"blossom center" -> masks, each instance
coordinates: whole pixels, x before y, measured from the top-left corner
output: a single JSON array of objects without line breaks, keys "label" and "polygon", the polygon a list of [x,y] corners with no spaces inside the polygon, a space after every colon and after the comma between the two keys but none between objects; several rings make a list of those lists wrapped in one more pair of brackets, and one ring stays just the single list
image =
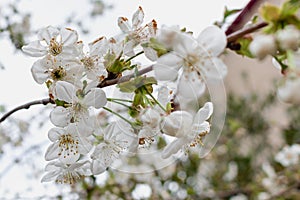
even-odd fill
[{"label": "blossom center", "polygon": [[63,173],[61,177],[55,181],[58,183],[65,184],[73,184],[75,183],[82,178],[82,175],[79,174],[75,172],[68,171],[64,173]]},{"label": "blossom center", "polygon": [[56,56],[62,52],[62,45],[57,42],[53,37],[50,41],[49,50],[50,54],[54,56]]},{"label": "blossom center", "polygon": [[203,139],[208,133],[208,131],[203,131],[196,135],[192,142],[188,145],[191,147],[194,147],[198,145],[199,144],[203,146],[204,145],[203,143]]},{"label": "blossom center", "polygon": [[64,68],[60,66],[56,69],[53,69],[52,73],[51,71],[51,76],[53,80],[60,80],[64,77],[66,76],[66,72]]},{"label": "blossom center", "polygon": [[184,60],[184,62],[185,66],[189,67],[193,67],[198,63],[200,59],[198,55],[194,54],[188,54]]},{"label": "blossom center", "polygon": [[81,60],[81,61],[86,69],[89,70],[93,69],[95,64],[93,59],[90,57],[86,57]]},{"label": "blossom center", "polygon": [[75,138],[70,134],[65,134],[61,136],[59,140],[59,146],[60,150],[58,155],[61,156],[63,152],[64,154],[64,158],[73,154],[74,155],[78,154],[78,146],[79,142],[77,138]]}]

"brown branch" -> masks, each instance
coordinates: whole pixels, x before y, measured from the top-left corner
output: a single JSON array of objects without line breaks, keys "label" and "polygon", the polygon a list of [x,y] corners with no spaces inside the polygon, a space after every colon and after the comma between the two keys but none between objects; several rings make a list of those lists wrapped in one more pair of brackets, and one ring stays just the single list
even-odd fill
[{"label": "brown branch", "polygon": [[245,29],[240,30],[233,33],[228,36],[227,37],[227,42],[228,44],[235,41],[245,35],[251,33],[264,27],[268,25],[269,24],[265,22],[261,22],[261,23],[254,25]]},{"label": "brown branch", "polygon": [[255,12],[262,3],[266,1],[267,0],[250,0],[249,2],[243,9],[237,17],[228,28],[225,33],[227,34],[225,35],[229,35],[243,28],[243,27],[251,18]]},{"label": "brown branch", "polygon": [[29,102],[25,104],[19,106],[13,109],[2,116],[0,120],[0,124],[2,122],[11,115],[15,112],[20,110],[23,109],[29,109],[32,105],[36,105],[41,104],[45,105],[49,103],[53,103],[53,102],[50,98],[46,98],[44,99],[38,100]]},{"label": "brown branch", "polygon": [[136,75],[138,76],[142,75],[149,72],[153,70],[153,65],[149,66],[143,69],[138,71],[137,74],[134,73],[129,75],[124,76],[119,78],[108,80],[103,81],[98,84],[97,87],[101,88],[116,84],[128,81],[132,78],[136,76]]}]

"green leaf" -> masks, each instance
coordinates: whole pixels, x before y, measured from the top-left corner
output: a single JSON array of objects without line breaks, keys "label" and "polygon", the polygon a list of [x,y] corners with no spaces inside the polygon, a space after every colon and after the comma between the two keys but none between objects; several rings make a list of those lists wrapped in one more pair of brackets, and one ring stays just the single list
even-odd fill
[{"label": "green leaf", "polygon": [[249,48],[249,46],[252,41],[252,39],[250,38],[239,38],[237,41],[240,46],[240,49],[236,51],[238,54],[249,57],[249,58],[253,58],[253,56],[250,51]]},{"label": "green leaf", "polygon": [[241,9],[231,9],[233,10],[228,9],[225,5],[225,9],[223,18],[223,22],[225,22],[228,17],[236,13],[241,11]]},{"label": "green leaf", "polygon": [[129,81],[122,83],[118,84],[118,88],[119,87],[121,92],[130,93],[131,93],[135,91],[143,86],[148,86],[153,84],[157,84],[157,82],[155,78],[153,77],[145,77],[139,76]]},{"label": "green leaf", "polygon": [[283,18],[291,16],[296,14],[298,11],[300,7],[300,1],[298,0],[291,0],[287,1],[283,4],[281,12],[281,17]]}]

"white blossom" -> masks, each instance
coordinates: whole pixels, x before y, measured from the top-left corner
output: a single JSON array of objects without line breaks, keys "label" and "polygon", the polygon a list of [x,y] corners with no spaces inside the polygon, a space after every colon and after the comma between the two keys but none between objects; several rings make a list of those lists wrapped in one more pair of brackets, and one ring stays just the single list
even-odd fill
[{"label": "white blossom", "polygon": [[86,176],[90,176],[91,175],[90,168],[90,162],[86,161],[82,161],[78,162],[68,165],[56,160],[56,161],[49,162],[45,168],[46,173],[43,177],[41,181],[43,182],[47,182],[55,180],[55,182],[65,184],[73,184],[80,180],[81,179]]},{"label": "white blossom", "polygon": [[81,125],[88,127],[90,126],[89,119],[89,114],[88,109],[91,107],[97,108],[95,109],[101,108],[105,105],[107,101],[105,93],[102,89],[98,88],[93,88],[87,91],[83,90],[79,90],[73,85],[67,82],[59,81],[56,85],[54,94],[56,99],[69,103],[69,107],[57,106],[50,114],[50,119],[53,124],[57,126],[62,127],[66,126],[70,123],[77,123],[77,122]]},{"label": "white blossom", "polygon": [[103,142],[97,145],[94,151],[91,156],[92,160],[92,165],[91,167],[93,174],[97,175],[103,172],[117,159],[118,159],[120,154],[124,151],[132,146],[137,146],[138,142],[137,136],[134,133],[131,127],[123,121],[116,121],[118,122],[113,122],[108,125],[104,130],[101,136],[103,137]]},{"label": "white blossom", "polygon": [[22,48],[23,52],[28,55],[34,57],[39,57],[47,55],[56,56],[60,56],[66,59],[73,58],[79,53],[77,46],[78,36],[77,32],[73,30],[68,28],[62,29],[60,30],[54,27],[50,26],[47,27],[42,29],[38,32],[38,40],[32,42]]},{"label": "white blossom", "polygon": [[64,128],[54,128],[50,129],[48,133],[48,137],[52,143],[48,148],[45,155],[45,159],[48,161],[58,158],[62,162],[66,164],[73,164],[79,159],[80,155],[85,155],[91,150],[92,146],[91,142],[87,139],[86,134],[84,129],[80,129],[80,128],[73,124],[71,124]]},{"label": "white blossom", "polygon": [[177,138],[166,146],[162,153],[162,157],[167,158],[173,154],[177,153],[182,147],[186,148],[190,147],[194,147],[198,145],[198,144],[202,144],[202,140],[205,135],[209,133],[210,129],[210,125],[208,120],[212,114],[213,110],[213,105],[211,102],[207,102],[196,114],[197,115],[193,116],[189,113],[185,111],[178,111],[172,112],[169,116],[165,117],[164,122],[162,125],[162,129],[165,134],[176,137]]},{"label": "white blossom", "polygon": [[280,152],[276,154],[275,159],[275,160],[281,164],[286,167],[292,165],[298,164],[299,163],[300,145],[298,144],[294,144],[291,146],[285,146]]},{"label": "white blossom", "polygon": [[290,49],[295,51],[298,49],[300,40],[300,31],[298,30],[293,26],[288,26],[283,29],[284,30],[279,30],[277,33],[276,38],[279,44],[280,48],[284,50],[288,50]]}]

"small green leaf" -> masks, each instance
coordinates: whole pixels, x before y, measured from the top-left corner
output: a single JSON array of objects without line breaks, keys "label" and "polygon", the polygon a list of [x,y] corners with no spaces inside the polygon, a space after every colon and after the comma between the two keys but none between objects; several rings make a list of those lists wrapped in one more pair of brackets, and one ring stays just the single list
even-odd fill
[{"label": "small green leaf", "polygon": [[241,11],[241,9],[231,9],[233,10],[228,9],[225,5],[224,17],[223,18],[223,22],[225,22],[228,17],[236,13]]},{"label": "small green leaf", "polygon": [[265,4],[261,7],[259,11],[260,13],[260,14],[266,22],[275,22],[279,20],[280,16],[280,10],[277,6],[267,3]]}]

